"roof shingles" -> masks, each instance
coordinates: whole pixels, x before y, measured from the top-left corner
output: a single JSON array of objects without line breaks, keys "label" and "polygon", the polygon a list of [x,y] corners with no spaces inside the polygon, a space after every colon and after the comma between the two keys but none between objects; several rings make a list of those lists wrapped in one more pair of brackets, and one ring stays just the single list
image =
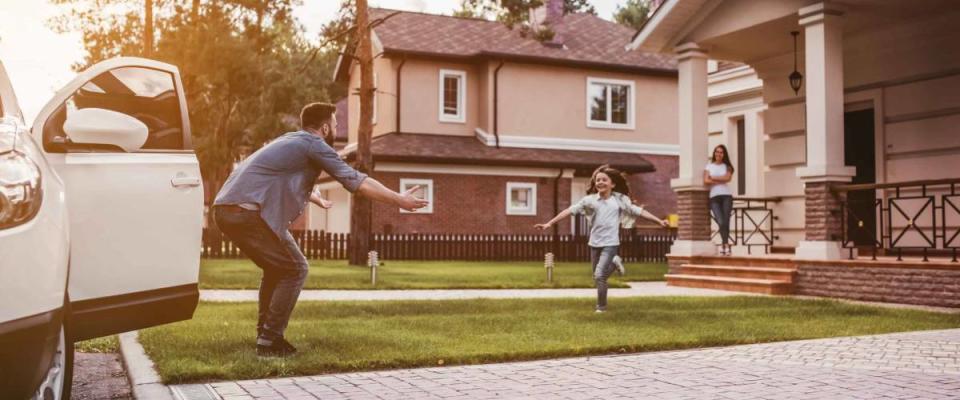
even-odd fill
[{"label": "roof shingles", "polygon": [[377,19],[396,13],[374,29],[386,52],[402,52],[456,57],[511,56],[549,60],[559,62],[575,62],[655,71],[672,72],[676,71],[676,63],[670,56],[625,49],[635,32],[631,29],[589,14],[575,13],[567,14],[552,28],[564,38],[564,47],[560,48],[543,44],[530,36],[524,37],[518,29],[509,29],[500,22],[375,8],[370,10],[372,18]]},{"label": "roof shingles", "polygon": [[[559,168],[571,168],[581,175],[589,175],[597,166],[608,164],[625,172],[636,173],[655,171],[655,167],[640,155],[631,153],[522,148],[501,147],[497,148],[485,145],[474,137],[407,133],[400,134],[392,133],[375,137],[370,147],[376,161],[411,162],[471,165],[492,165],[526,167]],[[348,161],[354,160],[356,155],[355,151],[350,151],[346,156]]]}]

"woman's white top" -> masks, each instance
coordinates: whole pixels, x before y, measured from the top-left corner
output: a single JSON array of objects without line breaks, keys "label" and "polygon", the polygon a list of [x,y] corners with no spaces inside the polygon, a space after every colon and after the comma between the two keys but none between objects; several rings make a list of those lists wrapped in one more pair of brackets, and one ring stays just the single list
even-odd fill
[{"label": "woman's white top", "polygon": [[[705,169],[711,178],[716,177],[724,177],[728,172],[727,164],[721,163],[718,164],[711,162],[706,165]],[[732,192],[726,183],[715,183],[711,185],[709,196],[711,198],[722,195],[732,195]]]}]

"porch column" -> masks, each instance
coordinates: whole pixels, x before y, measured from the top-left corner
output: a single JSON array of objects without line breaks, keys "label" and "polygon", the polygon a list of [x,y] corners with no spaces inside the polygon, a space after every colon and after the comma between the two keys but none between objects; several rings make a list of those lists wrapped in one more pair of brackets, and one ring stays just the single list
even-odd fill
[{"label": "porch column", "polygon": [[838,200],[830,188],[834,185],[849,182],[855,174],[855,168],[845,166],[844,153],[844,98],[842,20],[842,10],[830,2],[822,2],[799,9],[800,25],[804,28],[805,46],[806,143],[807,147],[806,166],[798,168],[796,172],[805,185],[805,240],[801,241],[796,249],[797,259],[842,259],[840,238],[842,220]]},{"label": "porch column", "polygon": [[670,254],[676,256],[710,255],[715,254],[716,248],[710,241],[710,214],[708,204],[708,190],[702,183],[702,172],[707,159],[707,119],[708,115],[707,102],[707,52],[692,42],[676,47],[679,75],[678,79],[679,119],[679,178],[671,180],[671,186],[677,194],[679,221],[678,238],[671,247]]}]

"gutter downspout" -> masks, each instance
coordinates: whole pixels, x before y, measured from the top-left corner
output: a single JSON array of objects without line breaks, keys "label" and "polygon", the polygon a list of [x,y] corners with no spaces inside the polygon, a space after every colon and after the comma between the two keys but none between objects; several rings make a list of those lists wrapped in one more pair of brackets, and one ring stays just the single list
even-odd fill
[{"label": "gutter downspout", "polygon": [[402,69],[406,61],[406,58],[402,58],[397,70],[396,85],[396,99],[395,122],[396,124],[395,129],[397,134],[402,134],[401,125],[401,75]]},{"label": "gutter downspout", "polygon": [[498,132],[498,86],[499,70],[503,67],[504,63],[503,61],[500,61],[494,72],[494,76],[493,111],[493,132],[495,139],[496,148],[500,149],[500,144]]},{"label": "gutter downspout", "polygon": [[[559,198],[559,183],[564,173],[564,169],[560,167],[560,170],[554,181],[553,205],[553,209],[554,215],[559,214],[559,206],[558,202]],[[559,235],[559,230],[557,225],[554,225],[553,230],[553,234],[555,238],[554,243],[558,242],[556,239]]]}]

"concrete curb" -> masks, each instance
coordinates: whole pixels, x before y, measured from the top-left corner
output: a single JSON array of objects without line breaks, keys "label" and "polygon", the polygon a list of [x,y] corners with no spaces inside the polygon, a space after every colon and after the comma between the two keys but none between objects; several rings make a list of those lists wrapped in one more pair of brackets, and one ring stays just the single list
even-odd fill
[{"label": "concrete curb", "polygon": [[154,367],[154,363],[146,354],[144,349],[138,340],[138,331],[124,333],[119,335],[121,356],[127,372],[131,385],[133,398],[140,400],[176,400],[170,388],[163,384],[160,377]]}]

